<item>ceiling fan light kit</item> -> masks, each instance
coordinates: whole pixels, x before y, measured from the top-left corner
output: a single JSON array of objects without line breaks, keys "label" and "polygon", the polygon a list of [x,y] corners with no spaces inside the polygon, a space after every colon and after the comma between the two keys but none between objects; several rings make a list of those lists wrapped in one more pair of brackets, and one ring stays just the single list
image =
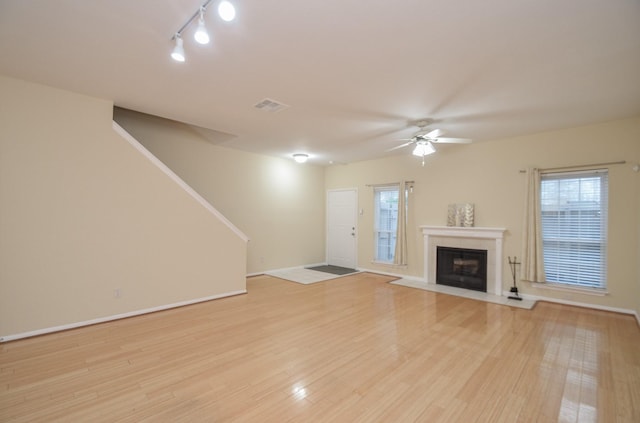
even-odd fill
[{"label": "ceiling fan light kit", "polygon": [[412,123],[420,129],[409,139],[404,139],[405,143],[390,149],[390,151],[405,147],[410,145],[415,144],[412,154],[422,158],[422,164],[424,167],[424,157],[436,152],[434,144],[444,143],[467,144],[472,142],[472,140],[463,138],[445,138],[441,136],[445,134],[445,132],[439,128],[428,130],[425,127],[434,122],[434,119],[425,118]]},{"label": "ceiling fan light kit", "polygon": [[[183,43],[182,34],[189,25],[198,17],[198,25],[194,37],[195,41],[200,44],[204,45],[209,43],[211,38],[209,33],[206,27],[204,18],[206,9],[213,0],[206,0],[199,8],[184,24],[174,35],[170,40],[175,41],[175,46],[171,54],[172,59],[179,62],[184,62],[186,58]],[[219,3],[218,9],[218,13],[221,19],[228,22],[234,20],[236,13],[235,8],[229,0],[224,0]]]},{"label": "ceiling fan light kit", "polygon": [[421,157],[432,154],[436,151],[431,142],[427,141],[418,141],[415,148],[412,153],[413,155]]}]

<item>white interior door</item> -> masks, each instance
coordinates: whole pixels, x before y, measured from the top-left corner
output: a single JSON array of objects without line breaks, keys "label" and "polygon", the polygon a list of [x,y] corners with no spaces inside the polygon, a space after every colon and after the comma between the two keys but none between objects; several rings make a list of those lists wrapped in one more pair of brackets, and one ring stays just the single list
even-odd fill
[{"label": "white interior door", "polygon": [[357,264],[357,189],[346,189],[344,190],[329,190],[327,194],[327,264],[332,265],[350,268],[356,268]]}]

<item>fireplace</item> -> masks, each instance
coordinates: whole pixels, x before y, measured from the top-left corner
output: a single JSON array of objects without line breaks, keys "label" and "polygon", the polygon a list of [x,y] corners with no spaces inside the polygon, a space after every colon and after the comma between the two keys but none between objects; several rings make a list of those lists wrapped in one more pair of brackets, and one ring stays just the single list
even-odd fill
[{"label": "fireplace", "polygon": [[502,228],[475,227],[420,226],[424,236],[424,280],[427,285],[432,284],[436,286],[437,247],[444,247],[487,250],[486,280],[487,278],[486,293],[501,296],[502,295],[503,239],[506,229]]},{"label": "fireplace", "polygon": [[487,292],[487,250],[481,250],[461,248],[456,248],[437,246],[436,275],[436,283],[456,287],[479,291],[483,292]]}]

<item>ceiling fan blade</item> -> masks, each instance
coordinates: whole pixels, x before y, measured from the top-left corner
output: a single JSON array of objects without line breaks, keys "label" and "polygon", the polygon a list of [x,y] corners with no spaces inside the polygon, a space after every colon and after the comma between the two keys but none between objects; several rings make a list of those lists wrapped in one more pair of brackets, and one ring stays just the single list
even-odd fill
[{"label": "ceiling fan blade", "polygon": [[424,138],[430,139],[434,139],[440,137],[440,136],[445,134],[445,132],[440,129],[435,129],[431,131],[424,135]]},{"label": "ceiling fan blade", "polygon": [[390,149],[386,150],[387,152],[399,149],[407,146],[413,143],[413,141],[408,141],[410,142],[407,142],[398,146],[394,147]]},{"label": "ceiling fan blade", "polygon": [[472,142],[472,140],[471,139],[461,138],[438,138],[431,141],[438,143],[444,143],[463,144],[468,144]]}]

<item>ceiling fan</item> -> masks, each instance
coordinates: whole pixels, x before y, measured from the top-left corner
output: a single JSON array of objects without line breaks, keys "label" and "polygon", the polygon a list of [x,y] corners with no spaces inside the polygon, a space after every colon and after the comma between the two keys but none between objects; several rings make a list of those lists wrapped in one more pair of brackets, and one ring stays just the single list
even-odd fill
[{"label": "ceiling fan", "polygon": [[445,143],[464,144],[472,143],[472,139],[460,138],[446,138],[441,136],[445,134],[444,130],[439,129],[425,130],[426,127],[433,122],[431,119],[423,119],[414,122],[413,124],[419,128],[419,131],[414,134],[410,139],[402,139],[398,141],[406,141],[406,142],[398,146],[392,148],[387,151],[391,151],[415,144],[415,147],[412,154],[422,158],[422,165],[424,166],[424,156],[437,152],[433,144]]}]

